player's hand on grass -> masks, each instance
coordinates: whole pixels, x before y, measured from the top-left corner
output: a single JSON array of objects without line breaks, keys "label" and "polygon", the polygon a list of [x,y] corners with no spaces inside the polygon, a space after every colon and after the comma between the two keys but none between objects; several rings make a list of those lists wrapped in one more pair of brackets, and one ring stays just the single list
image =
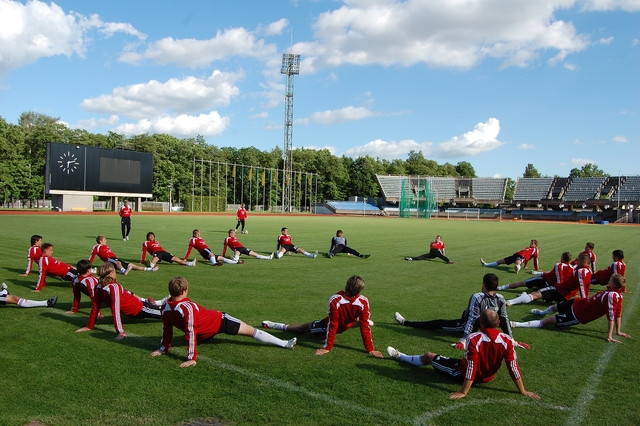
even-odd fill
[{"label": "player's hand on grass", "polygon": [[[459,341],[453,344],[452,343],[452,348],[453,347],[458,350],[465,350],[465,341]],[[455,398],[453,399],[457,399],[459,398]]]},{"label": "player's hand on grass", "polygon": [[320,356],[329,353],[330,351],[323,348],[322,348],[315,350],[315,355],[318,356]]},{"label": "player's hand on grass", "polygon": [[115,339],[119,341],[120,340],[122,340],[127,337],[127,334],[123,332],[124,333],[119,333],[116,337]]},{"label": "player's hand on grass", "polygon": [[530,349],[530,345],[524,342],[517,341],[516,343],[517,347],[519,347],[525,349]]},{"label": "player's hand on grass", "polygon": [[25,277],[29,275],[25,273],[24,273],[18,275],[21,277]]},{"label": "player's hand on grass", "polygon": [[185,368],[193,366],[194,366],[198,363],[194,360],[189,360],[180,364],[180,368]]},{"label": "player's hand on grass", "polygon": [[533,392],[527,391],[523,391],[522,394],[528,397],[536,400],[540,400],[541,398],[540,396]]},{"label": "player's hand on grass", "polygon": [[164,352],[160,350],[156,350],[154,351],[150,354],[153,358],[154,357],[160,356],[164,354]]},{"label": "player's hand on grass", "polygon": [[453,392],[449,394],[449,399],[461,399],[465,397],[466,395],[465,393],[459,392]]},{"label": "player's hand on grass", "polygon": [[66,311],[65,314],[74,314],[77,313],[72,310],[68,310],[70,311]]},{"label": "player's hand on grass", "polygon": [[86,327],[83,327],[78,329],[77,328],[76,332],[83,332],[90,331],[90,328]]},{"label": "player's hand on grass", "polygon": [[384,358],[383,354],[380,351],[374,350],[370,352],[369,353],[369,354],[377,358]]}]

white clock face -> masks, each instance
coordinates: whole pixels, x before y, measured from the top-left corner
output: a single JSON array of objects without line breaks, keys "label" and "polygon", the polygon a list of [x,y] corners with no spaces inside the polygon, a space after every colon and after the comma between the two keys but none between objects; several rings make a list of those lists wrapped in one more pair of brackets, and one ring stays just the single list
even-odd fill
[{"label": "white clock face", "polygon": [[77,170],[79,166],[79,162],[76,155],[68,151],[60,156],[58,162],[60,169],[64,172],[69,175]]}]

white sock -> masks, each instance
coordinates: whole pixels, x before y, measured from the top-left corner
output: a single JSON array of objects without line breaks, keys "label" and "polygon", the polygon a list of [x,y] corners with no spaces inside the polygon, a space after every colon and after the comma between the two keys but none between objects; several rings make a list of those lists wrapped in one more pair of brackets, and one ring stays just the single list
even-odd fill
[{"label": "white sock", "polygon": [[195,264],[195,262],[193,261],[189,261],[188,263],[187,261],[187,266],[194,266]]},{"label": "white sock", "polygon": [[497,261],[495,261],[493,262],[487,263],[483,266],[488,267],[493,267],[498,266]]},{"label": "white sock", "polygon": [[500,291],[506,290],[509,289],[509,285],[501,285],[496,288]]},{"label": "white sock", "polygon": [[126,272],[126,267],[125,269],[124,267],[120,269],[120,272],[123,274],[127,273]]},{"label": "white sock", "polygon": [[541,315],[547,315],[553,313],[553,305],[550,306],[540,312]]},{"label": "white sock", "polygon": [[513,322],[512,325],[517,328],[542,328],[543,324],[541,320],[532,320],[534,321],[520,322]]},{"label": "white sock", "polygon": [[253,337],[257,340],[264,343],[268,343],[276,346],[285,347],[287,343],[287,341],[278,338],[270,334],[256,328]]},{"label": "white sock", "polygon": [[25,308],[38,307],[46,307],[47,305],[47,301],[37,301],[20,298],[17,304],[21,307]]},{"label": "white sock", "polygon": [[507,301],[507,303],[511,305],[524,304],[530,303],[533,299],[533,298],[530,294],[524,293],[519,296],[513,299]]},{"label": "white sock", "polygon": [[400,353],[399,359],[400,361],[409,363],[418,366],[422,366],[424,365],[421,359],[423,355],[416,355],[410,356],[412,355],[406,355],[402,353]]},{"label": "white sock", "polygon": [[144,267],[144,271],[151,271],[154,269],[151,267]]},{"label": "white sock", "polygon": [[229,258],[224,258],[223,261],[224,263],[231,264],[237,264],[238,262],[237,260],[227,259]]},{"label": "white sock", "polygon": [[209,262],[213,265],[217,264],[217,261],[214,256],[210,256],[209,258]]},{"label": "white sock", "polygon": [[261,255],[257,254],[259,255],[256,255],[257,260],[258,259],[265,260],[270,260],[270,257],[269,256]]},{"label": "white sock", "polygon": [[303,255],[308,257],[312,257],[314,256],[313,254],[306,251],[303,251],[302,255],[303,253]]},{"label": "white sock", "polygon": [[149,265],[150,268],[152,268],[156,266],[153,262],[150,262]]}]

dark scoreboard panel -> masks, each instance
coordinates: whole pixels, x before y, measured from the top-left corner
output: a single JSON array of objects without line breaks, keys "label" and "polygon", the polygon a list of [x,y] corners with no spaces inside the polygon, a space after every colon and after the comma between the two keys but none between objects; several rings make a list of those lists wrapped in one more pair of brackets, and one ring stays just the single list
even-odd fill
[{"label": "dark scoreboard panel", "polygon": [[152,194],[153,164],[153,154],[124,150],[118,150],[59,143],[47,143],[46,191],[50,193],[60,193],[66,191],[81,191],[107,195],[114,194]]}]

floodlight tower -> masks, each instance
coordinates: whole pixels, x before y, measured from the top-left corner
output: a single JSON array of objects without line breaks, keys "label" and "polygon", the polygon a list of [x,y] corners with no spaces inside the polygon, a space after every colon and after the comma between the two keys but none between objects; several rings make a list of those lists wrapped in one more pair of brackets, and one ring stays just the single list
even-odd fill
[{"label": "floodlight tower", "polygon": [[291,53],[284,53],[282,59],[281,73],[286,75],[285,109],[284,132],[284,148],[283,157],[284,163],[283,170],[284,176],[283,180],[282,203],[284,211],[290,211],[292,202],[291,196],[292,192],[292,160],[293,140],[292,136],[293,124],[293,104],[294,82],[293,76],[299,74],[300,55]]}]

